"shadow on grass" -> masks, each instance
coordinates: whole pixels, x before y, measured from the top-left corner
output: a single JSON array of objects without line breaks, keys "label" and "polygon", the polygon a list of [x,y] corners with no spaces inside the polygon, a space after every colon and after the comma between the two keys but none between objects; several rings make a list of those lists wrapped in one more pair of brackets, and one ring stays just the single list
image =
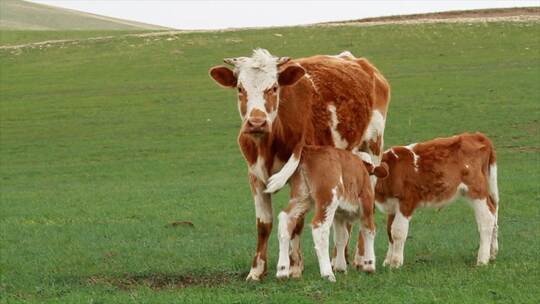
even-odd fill
[{"label": "shadow on grass", "polygon": [[215,272],[213,273],[189,273],[185,274],[165,273],[147,273],[135,274],[113,275],[96,275],[80,279],[82,285],[98,285],[113,286],[122,290],[128,290],[142,287],[146,287],[155,290],[182,288],[198,286],[203,287],[214,287],[241,281],[243,281],[245,274],[240,272]]}]

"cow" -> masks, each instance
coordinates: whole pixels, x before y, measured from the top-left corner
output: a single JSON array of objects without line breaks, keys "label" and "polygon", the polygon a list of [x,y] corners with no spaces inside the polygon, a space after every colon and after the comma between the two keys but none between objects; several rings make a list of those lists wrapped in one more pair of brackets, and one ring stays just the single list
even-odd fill
[{"label": "cow", "polygon": [[383,153],[382,162],[387,164],[389,172],[386,178],[375,178],[375,202],[378,208],[387,213],[387,230],[389,242],[388,250],[383,265],[393,268],[401,267],[404,259],[404,247],[408,232],[409,224],[414,211],[421,207],[430,207],[441,208],[461,197],[465,198],[473,208],[480,236],[480,245],[477,257],[477,265],[484,265],[496,257],[498,250],[498,216],[499,196],[497,180],[497,169],[495,151],[491,140],[482,133],[469,134],[465,133],[447,138],[438,138],[422,143],[393,147]]},{"label": "cow", "polygon": [[[374,213],[375,209],[373,189],[369,174],[374,174],[380,178],[384,178],[387,173],[385,166],[373,167],[369,158],[367,167],[361,157],[349,151],[327,146],[305,146],[302,151],[300,163],[290,179],[291,192],[289,204],[279,215],[278,235],[279,243],[279,256],[276,277],[280,279],[289,277],[290,266],[289,247],[293,230],[296,226],[297,219],[302,217],[315,206],[315,214],[312,221],[312,234],[319,263],[321,277],[335,283],[333,270],[345,272],[347,268],[345,249],[348,239],[347,226],[352,226],[353,222],[360,220],[361,224],[358,237],[358,247],[365,246],[356,250],[363,252],[362,260],[354,260],[353,264],[366,272],[375,272],[375,255],[374,250],[375,228]],[[336,249],[336,255],[332,266],[329,255],[329,237],[331,224],[334,226]]]},{"label": "cow", "polygon": [[[254,199],[258,236],[256,250],[247,280],[259,281],[267,272],[267,244],[273,221],[273,212],[270,193],[284,186],[298,165],[301,152],[305,144],[325,146],[332,146],[357,152],[362,151],[370,154],[374,163],[379,163],[381,155],[385,122],[390,95],[390,88],[385,78],[367,59],[354,57],[350,52],[344,52],[336,56],[320,55],[292,60],[287,57],[275,57],[264,49],[255,49],[251,57],[225,58],[224,62],[233,66],[232,70],[225,66],[217,66],[210,69],[209,74],[221,87],[237,89],[238,93],[238,108],[242,122],[238,138],[240,149],[247,163],[250,188]],[[291,276],[299,277],[303,270],[303,260],[300,248],[300,235],[303,225],[303,217],[297,223],[291,237]]]}]

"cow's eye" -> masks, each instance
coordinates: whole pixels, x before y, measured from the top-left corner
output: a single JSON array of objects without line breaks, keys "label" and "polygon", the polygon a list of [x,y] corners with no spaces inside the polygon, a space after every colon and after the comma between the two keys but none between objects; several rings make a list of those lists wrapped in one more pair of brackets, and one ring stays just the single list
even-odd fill
[{"label": "cow's eye", "polygon": [[238,92],[241,93],[242,93],[242,88],[238,87]]},{"label": "cow's eye", "polygon": [[276,87],[275,85],[272,89],[273,92],[276,93],[278,89],[277,85]]}]

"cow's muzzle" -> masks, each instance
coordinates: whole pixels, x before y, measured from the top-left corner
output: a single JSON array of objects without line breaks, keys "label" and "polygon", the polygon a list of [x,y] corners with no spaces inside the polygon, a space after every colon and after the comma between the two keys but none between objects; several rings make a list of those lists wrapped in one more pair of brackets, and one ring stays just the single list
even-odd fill
[{"label": "cow's muzzle", "polygon": [[249,118],[246,122],[244,126],[244,133],[246,133],[253,136],[259,137],[264,135],[270,132],[269,124],[266,118],[255,117],[253,118]]}]

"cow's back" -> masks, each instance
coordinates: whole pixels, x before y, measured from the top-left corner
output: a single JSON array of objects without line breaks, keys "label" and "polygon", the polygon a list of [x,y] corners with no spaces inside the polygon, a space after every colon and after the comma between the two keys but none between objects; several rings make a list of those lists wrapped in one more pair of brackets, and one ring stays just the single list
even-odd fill
[{"label": "cow's back", "polygon": [[[306,71],[306,77],[300,86],[310,85],[312,92],[304,93],[310,95],[311,105],[311,124],[313,128],[313,141],[307,143],[318,145],[331,145],[346,149],[353,149],[360,146],[364,133],[368,127],[374,109],[379,109],[385,118],[389,95],[389,85],[377,69],[365,59],[361,58],[319,55],[291,61],[289,64],[300,64]],[[293,87],[292,90],[298,89]]]}]

